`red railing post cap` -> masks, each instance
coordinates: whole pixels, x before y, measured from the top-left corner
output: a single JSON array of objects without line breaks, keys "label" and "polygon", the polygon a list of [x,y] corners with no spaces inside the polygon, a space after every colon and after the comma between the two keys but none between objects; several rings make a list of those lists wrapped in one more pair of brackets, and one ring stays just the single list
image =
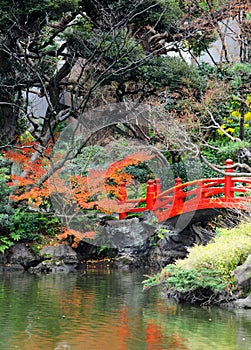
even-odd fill
[{"label": "red railing post cap", "polygon": [[178,177],[178,178],[175,179],[175,183],[178,184],[182,183],[182,179]]},{"label": "red railing post cap", "polygon": [[231,159],[227,159],[225,163],[226,163],[226,166],[230,166],[233,165],[233,160]]},{"label": "red railing post cap", "polygon": [[153,185],[155,181],[156,180],[148,180],[147,184],[148,182],[148,185]]}]

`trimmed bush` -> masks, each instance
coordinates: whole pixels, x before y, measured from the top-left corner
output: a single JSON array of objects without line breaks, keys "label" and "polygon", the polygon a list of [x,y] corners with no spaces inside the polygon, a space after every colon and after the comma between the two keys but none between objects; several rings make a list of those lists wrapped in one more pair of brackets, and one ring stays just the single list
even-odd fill
[{"label": "trimmed bush", "polygon": [[168,265],[159,273],[143,281],[144,288],[148,288],[160,284],[165,284],[167,291],[167,296],[175,298],[180,301],[192,303],[204,304],[227,302],[233,299],[232,293],[235,289],[235,278],[233,272],[238,266],[244,263],[249,254],[251,254],[251,223],[244,223],[232,229],[220,229],[217,235],[207,246],[197,245],[190,248],[188,257],[182,260],[177,260],[175,264]]},{"label": "trimmed bush", "polygon": [[244,263],[247,257],[251,252],[251,223],[246,223],[232,229],[221,229],[213,241],[206,246],[201,246],[197,245],[189,249],[189,255],[186,259],[177,261],[176,266],[182,269],[194,269],[205,268],[219,271],[224,278],[229,278],[233,270],[238,266]]}]

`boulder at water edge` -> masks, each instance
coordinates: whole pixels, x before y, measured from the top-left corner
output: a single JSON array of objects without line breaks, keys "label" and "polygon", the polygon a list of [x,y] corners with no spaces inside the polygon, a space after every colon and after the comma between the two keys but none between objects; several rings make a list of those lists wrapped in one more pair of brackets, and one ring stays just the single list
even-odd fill
[{"label": "boulder at water edge", "polygon": [[44,260],[36,266],[29,269],[29,272],[34,273],[65,273],[73,271],[78,265],[79,261],[76,253],[71,247],[64,245],[58,245],[54,246],[46,246],[41,249],[38,255]]},{"label": "boulder at water edge", "polygon": [[243,265],[237,267],[234,272],[237,284],[244,292],[251,292],[251,254],[250,254]]},{"label": "boulder at water edge", "polygon": [[236,300],[234,303],[235,306],[239,308],[251,308],[251,293],[248,297],[241,299]]}]

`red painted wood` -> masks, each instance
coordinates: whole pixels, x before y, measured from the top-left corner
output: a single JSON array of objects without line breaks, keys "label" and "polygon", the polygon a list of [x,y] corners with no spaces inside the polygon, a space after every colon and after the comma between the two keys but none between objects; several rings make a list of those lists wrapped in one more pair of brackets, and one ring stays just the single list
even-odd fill
[{"label": "red painted wood", "polygon": [[[120,203],[122,203],[126,202],[127,199],[126,184],[125,182],[120,182],[119,186],[118,199]],[[126,218],[127,214],[123,212],[121,213],[119,213],[119,219],[122,220]]]},{"label": "red painted wood", "polygon": [[232,160],[228,159],[226,162],[226,171],[227,175],[222,178],[202,179],[192,181],[186,183],[182,183],[180,177],[175,180],[175,186],[162,193],[160,179],[148,180],[146,198],[141,198],[133,200],[127,200],[125,183],[120,186],[119,202],[136,204],[144,202],[145,206],[140,208],[135,207],[127,210],[127,213],[120,213],[118,218],[125,218],[128,212],[139,212],[147,210],[152,210],[160,223],[178,215],[194,211],[213,208],[236,208],[246,210],[250,210],[251,206],[251,177],[243,178],[233,177]]},{"label": "red painted wood", "polygon": [[157,197],[162,191],[161,180],[158,178],[156,178],[155,181],[155,193]]},{"label": "red painted wood", "polygon": [[226,162],[226,170],[225,172],[229,174],[224,177],[224,188],[225,198],[228,200],[233,198],[234,197],[234,193],[232,187],[233,189],[233,180],[231,176],[233,172],[233,168],[230,167],[233,165],[233,161],[231,159],[227,159]]},{"label": "red painted wood", "polygon": [[155,181],[153,180],[149,180],[147,184],[146,195],[146,206],[148,210],[152,210],[154,207],[155,202],[156,198],[156,188]]}]

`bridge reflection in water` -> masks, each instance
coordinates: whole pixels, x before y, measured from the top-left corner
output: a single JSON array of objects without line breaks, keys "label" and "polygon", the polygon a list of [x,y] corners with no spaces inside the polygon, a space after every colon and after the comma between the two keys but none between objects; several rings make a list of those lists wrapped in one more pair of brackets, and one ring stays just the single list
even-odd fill
[{"label": "bridge reflection in water", "polygon": [[232,310],[221,308],[199,308],[186,305],[178,305],[164,298],[157,287],[143,292],[142,286],[143,274],[150,271],[123,272],[116,270],[88,270],[84,273],[55,274],[36,276],[28,273],[8,274],[1,275],[0,282],[0,330],[0,350],[7,350],[159,350],[251,350],[251,315],[248,310]]}]

